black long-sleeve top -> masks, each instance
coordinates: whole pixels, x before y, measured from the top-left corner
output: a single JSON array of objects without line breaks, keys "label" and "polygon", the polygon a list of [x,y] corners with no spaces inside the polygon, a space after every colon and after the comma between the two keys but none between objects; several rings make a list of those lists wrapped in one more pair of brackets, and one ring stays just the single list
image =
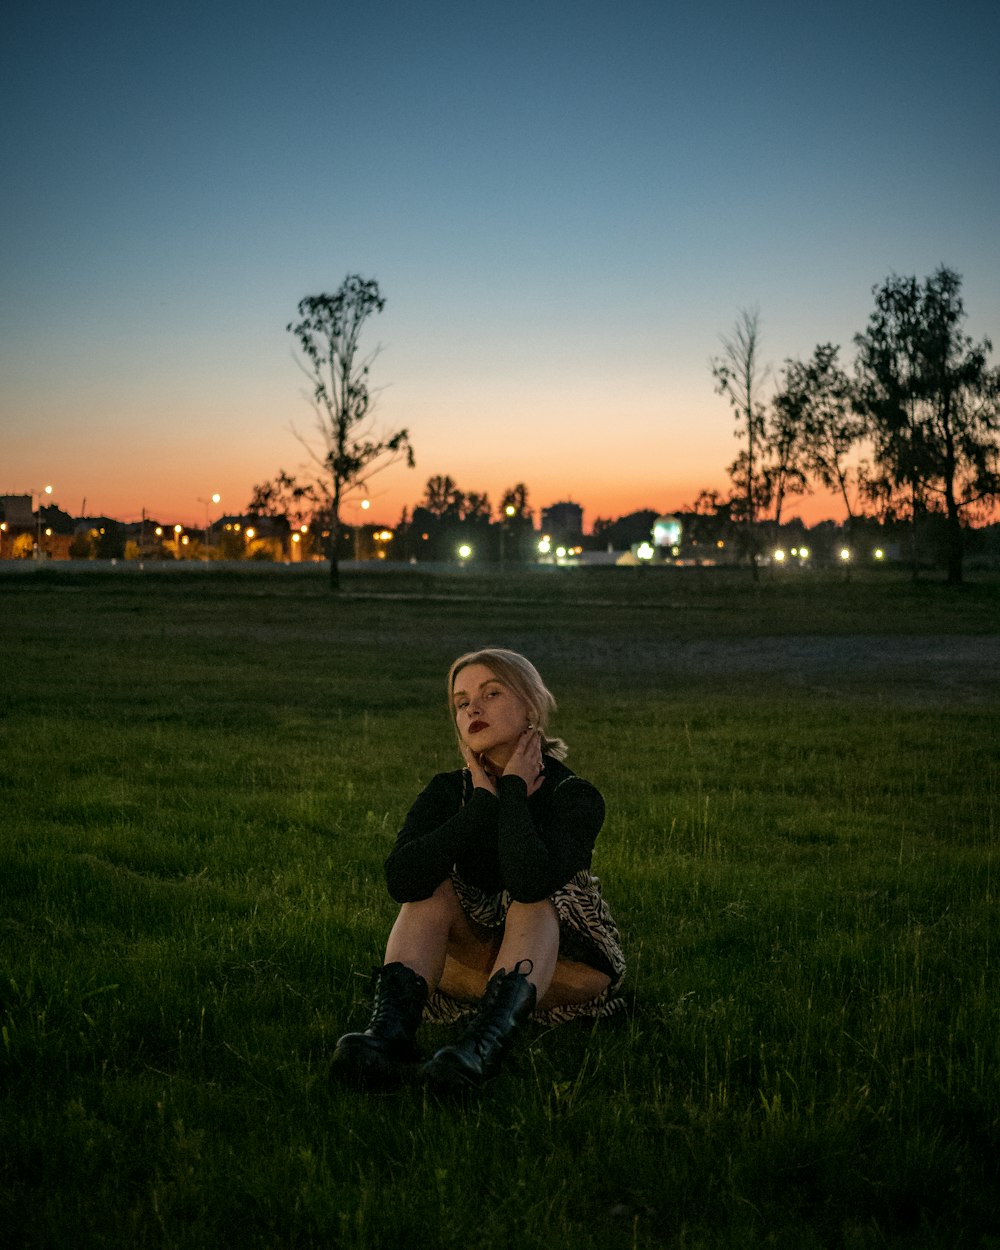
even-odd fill
[{"label": "black long-sleeve top", "polygon": [[413,803],[384,866],[389,894],[400,903],[429,897],[454,870],[462,880],[490,895],[506,889],[516,902],[536,902],[553,894],[578,872],[590,867],[595,840],[604,820],[605,804],[599,792],[559,761],[546,756],[543,784],[529,798],[526,784],[519,776],[500,777],[495,796],[486,789],[473,789],[467,770],[437,774]]}]

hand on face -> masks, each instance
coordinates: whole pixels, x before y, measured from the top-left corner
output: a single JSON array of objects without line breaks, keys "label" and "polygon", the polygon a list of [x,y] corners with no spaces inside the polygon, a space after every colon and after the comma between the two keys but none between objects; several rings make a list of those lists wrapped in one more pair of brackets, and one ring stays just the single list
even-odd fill
[{"label": "hand on face", "polygon": [[452,691],[455,719],[463,755],[476,787],[496,793],[495,778],[499,773],[521,775],[532,795],[541,784],[542,758],[540,733],[530,724],[531,710],[524,700],[486,665],[470,664],[459,671]]}]

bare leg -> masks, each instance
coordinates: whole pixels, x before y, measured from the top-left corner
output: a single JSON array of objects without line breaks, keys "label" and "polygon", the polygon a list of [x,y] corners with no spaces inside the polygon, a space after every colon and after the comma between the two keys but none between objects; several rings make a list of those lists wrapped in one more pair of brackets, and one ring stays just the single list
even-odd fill
[{"label": "bare leg", "polygon": [[539,1009],[546,1010],[556,1007],[588,1002],[606,990],[610,982],[610,976],[581,962],[560,959],[557,963],[549,988],[538,1004]]},{"label": "bare leg", "polygon": [[548,899],[532,904],[512,903],[507,912],[503,942],[494,964],[495,969],[513,970],[520,959],[531,959],[533,967],[526,979],[535,985],[539,1009],[546,1009],[589,1001],[604,991],[611,981],[607,975],[581,962],[559,959],[559,925],[557,911]]},{"label": "bare leg", "polygon": [[540,1010],[588,1001],[607,989],[609,976],[583,963],[558,958],[559,932],[557,913],[550,899],[531,904],[511,903],[503,930],[495,933],[474,925],[463,911],[450,880],[442,883],[430,898],[402,905],[389,937],[385,955],[385,963],[401,962],[426,979],[430,993],[439,988],[455,999],[473,1002],[482,996],[491,973],[502,968],[510,972],[521,959],[530,959],[534,968],[527,978],[535,986]]},{"label": "bare leg", "polygon": [[540,1001],[549,989],[558,959],[559,935],[559,923],[555,908],[550,900],[544,899],[537,903],[511,903],[506,914],[503,940],[494,964],[494,970],[512,971],[521,960],[531,960],[532,968],[526,979],[535,986],[537,996]]},{"label": "bare leg", "polygon": [[475,999],[481,995],[497,943],[487,932],[474,929],[462,909],[450,880],[441,884],[429,898],[402,905],[388,939],[385,956],[385,963],[401,962],[425,978],[431,993],[439,986],[454,997]]}]

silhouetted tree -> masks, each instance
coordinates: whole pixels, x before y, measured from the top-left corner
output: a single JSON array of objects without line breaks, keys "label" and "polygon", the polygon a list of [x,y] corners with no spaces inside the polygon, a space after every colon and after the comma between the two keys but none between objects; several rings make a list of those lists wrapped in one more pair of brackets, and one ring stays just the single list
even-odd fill
[{"label": "silhouetted tree", "polygon": [[423,501],[413,509],[412,529],[420,534],[419,542],[415,543],[417,555],[421,557],[431,556],[436,559],[453,559],[459,543],[466,542],[474,544],[478,555],[483,556],[490,546],[492,506],[487,492],[463,492],[449,475],[436,475],[427,480]]},{"label": "silhouetted tree", "polygon": [[311,398],[323,447],[318,452],[303,439],[317,470],[313,484],[330,521],[328,547],[331,589],[340,588],[337,552],[341,505],[347,493],[365,488],[373,475],[402,458],[411,468],[415,462],[406,429],[384,436],[375,435],[370,416],[372,400],[368,385],[369,368],[375,354],[360,356],[360,337],[366,321],[374,313],[381,313],[385,303],[376,281],[350,274],[335,293],[304,297],[298,305],[298,319],[285,327],[296,339],[306,362],[302,367],[313,387]]},{"label": "silhouetted tree", "polygon": [[319,502],[319,493],[314,483],[301,483],[282,468],[275,479],[254,485],[251,498],[247,506],[247,514],[285,520],[291,527],[306,523],[327,526],[329,519],[323,515]]},{"label": "silhouetted tree", "polygon": [[[532,511],[528,503],[528,487],[522,482],[506,489],[503,494],[500,503],[501,514],[525,520],[531,521]],[[515,511],[511,513],[506,512],[508,507],[512,507]]]},{"label": "silhouetted tree", "polygon": [[613,521],[607,518],[595,518],[592,529],[594,544],[600,546],[610,545],[614,550],[628,550],[632,545],[651,539],[653,525],[659,513],[651,509],[643,509],[618,518]]},{"label": "silhouetted tree", "polygon": [[838,364],[839,347],[829,344],[816,346],[811,359],[806,362],[786,360],[782,386],[774,400],[774,406],[783,410],[788,423],[802,431],[802,463],[806,473],[828,490],[839,494],[847,513],[849,528],[854,518],[863,477],[863,467],[851,463],[851,454],[865,436],[865,423],[852,406],[854,397],[851,381]]},{"label": "silhouetted tree", "polygon": [[855,337],[859,410],[866,416],[876,461],[887,487],[908,493],[914,532],[921,510],[937,501],[947,519],[947,576],[950,584],[960,583],[963,575],[963,521],[976,507],[1000,495],[1000,371],[987,366],[992,345],[988,339],[976,344],[962,329],[965,318],[960,275],[942,266],[921,285],[916,278],[891,277],[873,291],[876,304],[865,333]]},{"label": "silhouetted tree", "polygon": [[769,493],[769,485],[762,472],[762,457],[765,438],[765,407],[759,395],[765,371],[760,361],[760,330],[758,309],[740,311],[731,336],[720,336],[724,353],[711,361],[711,369],[718,393],[727,397],[736,415],[736,436],[744,441],[744,448],[728,470],[734,485],[734,504],[738,502],[740,514],[745,526],[747,551],[754,581],[759,577],[756,531],[756,520],[764,496]]},{"label": "silhouetted tree", "polygon": [[433,516],[439,519],[449,516],[460,517],[465,497],[451,477],[447,475],[435,475],[427,480],[422,506]]},{"label": "silhouetted tree", "polygon": [[529,495],[528,487],[521,481],[503,491],[499,507],[498,524],[500,528],[499,537],[499,552],[501,560],[510,559],[517,561],[525,559],[526,549],[534,533],[533,524],[533,513],[528,501]]},{"label": "silhouetted tree", "polygon": [[701,490],[693,503],[680,510],[678,514],[681,518],[684,526],[684,542],[714,548],[713,555],[717,556],[729,544],[733,544],[737,526],[732,514],[732,500],[723,498],[717,490]]},{"label": "silhouetted tree", "polygon": [[[784,504],[788,498],[804,494],[808,485],[805,467],[806,451],[806,435],[795,409],[782,401],[783,392],[779,390],[772,400],[764,421],[764,457],[761,473],[764,478],[776,528],[780,530]],[[784,381],[787,385],[787,367]]]}]

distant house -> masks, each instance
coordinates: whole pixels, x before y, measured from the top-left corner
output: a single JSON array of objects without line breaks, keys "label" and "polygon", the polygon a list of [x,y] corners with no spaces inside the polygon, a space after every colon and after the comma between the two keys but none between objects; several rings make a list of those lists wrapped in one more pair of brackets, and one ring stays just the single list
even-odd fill
[{"label": "distant house", "polygon": [[5,558],[26,558],[35,553],[40,541],[40,555],[45,558],[63,558],[68,547],[67,524],[72,519],[55,506],[41,504],[37,514],[32,507],[33,495],[0,495],[0,550]]},{"label": "distant house", "polygon": [[553,504],[541,510],[542,533],[550,537],[552,543],[569,546],[581,543],[583,536],[583,508],[575,502],[566,501]]},{"label": "distant house", "polygon": [[36,524],[31,495],[0,495],[0,520],[7,523],[7,532],[12,533],[32,530]]},{"label": "distant house", "polygon": [[121,521],[105,516],[76,517],[73,522],[73,540],[69,554],[74,558],[121,559],[125,553],[126,527]]}]

